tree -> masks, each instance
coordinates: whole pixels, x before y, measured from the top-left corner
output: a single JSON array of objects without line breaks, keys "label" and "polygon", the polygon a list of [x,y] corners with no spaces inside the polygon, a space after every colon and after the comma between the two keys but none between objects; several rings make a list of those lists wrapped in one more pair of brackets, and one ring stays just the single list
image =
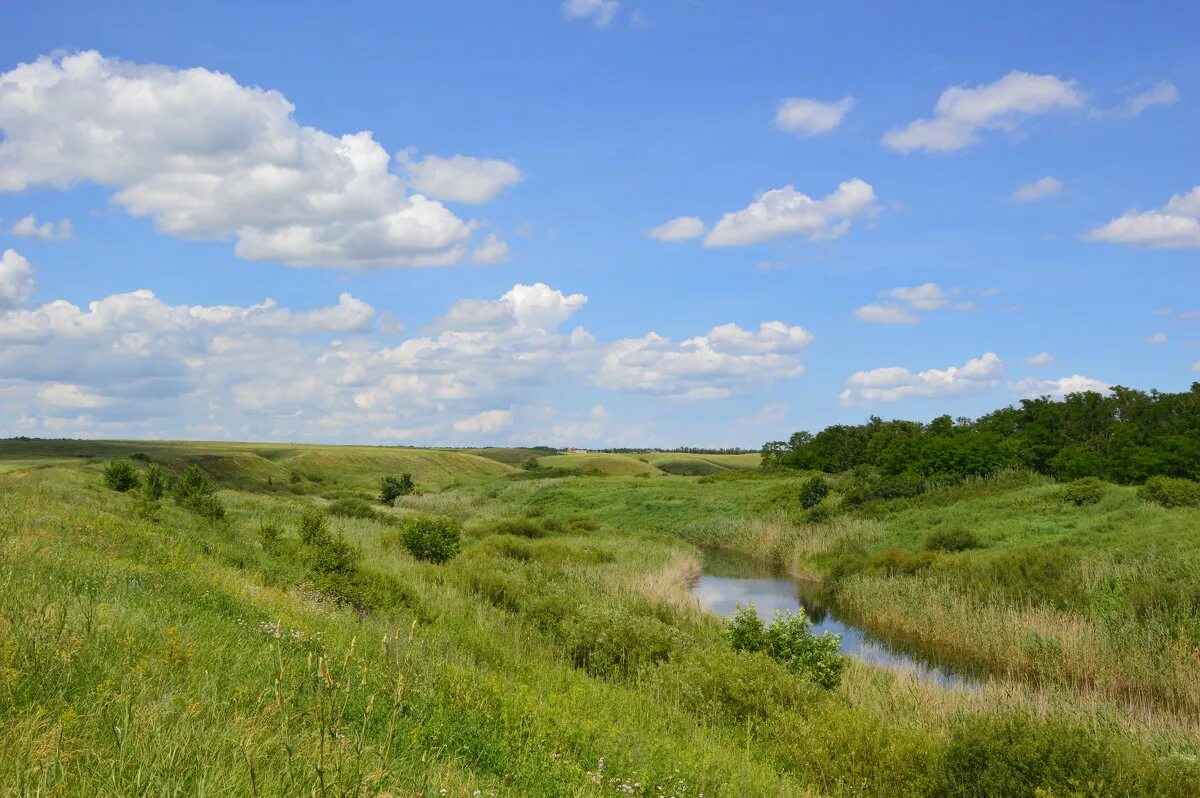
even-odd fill
[{"label": "tree", "polygon": [[799,493],[799,502],[804,509],[808,509],[817,505],[825,498],[829,491],[829,487],[828,483],[822,476],[814,475],[802,484]]},{"label": "tree", "polygon": [[381,486],[379,500],[383,505],[393,506],[397,498],[413,493],[415,489],[415,484],[411,473],[405,472],[398,477],[384,476],[381,480]]},{"label": "tree", "polygon": [[138,486],[140,481],[136,470],[128,460],[113,460],[106,465],[103,471],[103,480],[106,485],[113,490],[124,493]]}]

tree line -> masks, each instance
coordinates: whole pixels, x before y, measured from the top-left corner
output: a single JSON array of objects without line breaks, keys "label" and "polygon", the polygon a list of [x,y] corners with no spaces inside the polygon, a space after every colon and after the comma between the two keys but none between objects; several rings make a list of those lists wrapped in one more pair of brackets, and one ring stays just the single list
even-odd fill
[{"label": "tree line", "polygon": [[1107,394],[1081,391],[1057,400],[1047,396],[1025,400],[975,419],[941,416],[928,423],[871,417],[866,424],[829,426],[815,434],[798,431],[787,441],[770,441],[762,447],[763,467],[821,470],[832,473],[872,465],[885,475],[956,479],[985,475],[1007,467],[1023,467],[1064,480],[1097,477],[1120,483],[1140,483],[1155,475],[1200,479],[1200,382],[1195,382],[1187,392],[1171,393],[1115,387]]}]

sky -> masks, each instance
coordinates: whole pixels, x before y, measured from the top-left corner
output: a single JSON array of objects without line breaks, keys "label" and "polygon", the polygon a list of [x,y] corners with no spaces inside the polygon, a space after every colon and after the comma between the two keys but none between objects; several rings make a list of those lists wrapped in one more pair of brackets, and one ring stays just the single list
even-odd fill
[{"label": "sky", "polygon": [[746,446],[869,417],[975,416],[1029,397],[1122,386],[1178,392],[1200,379],[1200,8],[1191,4],[1070,3],[930,4],[591,0],[503,3],[448,1],[436,4],[41,3],[10,7],[0,28],[0,436],[213,439],[428,445]]}]

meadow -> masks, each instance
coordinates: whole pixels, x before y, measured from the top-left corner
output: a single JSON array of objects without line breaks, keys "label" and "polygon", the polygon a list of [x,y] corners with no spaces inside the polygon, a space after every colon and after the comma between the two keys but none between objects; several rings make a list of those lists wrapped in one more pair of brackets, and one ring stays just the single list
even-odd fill
[{"label": "meadow", "polygon": [[[863,498],[863,472],[827,476],[819,502],[805,500],[813,471],[761,469],[748,455],[550,453],[539,449],[453,450],[217,443],[0,441],[0,792],[6,795],[643,796],[1200,795],[1200,508],[1148,502],[1136,487],[1102,483],[1094,499],[1077,504],[1064,481],[1014,468],[905,496]],[[760,557],[820,586],[838,607],[895,644],[981,674],[973,686],[945,687],[851,660],[832,687],[765,651],[739,650],[721,620],[701,610],[688,591],[706,546]],[[194,464],[215,490],[209,505],[147,494],[148,473],[159,466],[176,479]],[[408,533],[431,519],[462,534],[445,561],[414,558]],[[105,485],[105,467],[114,460],[128,461],[143,485],[121,493]],[[387,505],[378,500],[381,478],[411,473],[416,489]]]}]

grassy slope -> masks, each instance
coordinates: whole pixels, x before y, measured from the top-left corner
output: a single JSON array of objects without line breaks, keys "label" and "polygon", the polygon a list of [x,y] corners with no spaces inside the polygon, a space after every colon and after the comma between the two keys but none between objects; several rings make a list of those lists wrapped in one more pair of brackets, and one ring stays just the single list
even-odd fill
[{"label": "grassy slope", "polygon": [[646,455],[636,455],[637,458],[654,466],[667,473],[685,476],[695,476],[711,474],[733,469],[753,468],[759,465],[761,458],[759,454],[702,454],[680,453],[654,453]]},{"label": "grassy slope", "polygon": [[615,476],[638,475],[660,475],[664,473],[655,467],[630,455],[603,453],[568,453],[570,454],[551,455],[538,458],[539,465],[546,468],[578,469],[583,471]]},{"label": "grassy slope", "polygon": [[[1051,678],[942,691],[860,665],[834,694],[817,693],[762,663],[733,659],[711,620],[675,598],[690,548],[680,538],[782,557],[805,569],[827,570],[847,544],[873,553],[896,547],[917,550],[929,529],[941,523],[969,523],[980,528],[988,548],[938,559],[939,565],[913,577],[856,576],[846,586],[848,601],[895,592],[905,613],[863,603],[863,613],[899,620],[902,630],[945,599],[973,595],[958,576],[1022,546],[1077,545],[1109,569],[1174,558],[1178,574],[1199,559],[1187,531],[1195,517],[1148,510],[1121,488],[1094,508],[1051,507],[1053,485],[990,485],[875,509],[880,518],[842,519],[832,524],[804,525],[791,501],[799,479],[490,478],[469,458],[470,478],[453,490],[403,498],[398,512],[440,512],[468,522],[469,545],[446,567],[416,563],[386,542],[393,527],[379,521],[334,519],[333,523],[366,552],[366,567],[403,585],[410,598],[363,616],[316,600],[292,531],[301,507],[316,500],[226,489],[229,521],[212,526],[167,505],[146,513],[133,498],[99,488],[99,464],[57,465],[70,448],[52,445],[45,469],[29,450],[9,453],[21,468],[0,468],[0,780],[12,793],[613,795],[622,782],[693,795],[869,795],[978,794],[997,785],[951,776],[952,746],[972,723],[990,721],[1002,708],[1048,730],[1035,746],[1023,737],[1005,740],[995,757],[1020,759],[1019,792],[1027,795],[1058,751],[1069,759],[1099,755],[1113,781],[1096,794],[1194,794],[1200,784],[1194,724],[1132,713],[1097,692],[1085,695]],[[539,602],[611,613],[614,622],[648,613],[690,641],[668,663],[624,676],[597,678],[572,665],[569,642],[547,631]],[[164,462],[206,454],[304,460],[321,468],[322,489],[357,490],[392,465],[341,447],[264,447],[239,455],[229,445],[140,447]],[[527,541],[493,534],[495,518],[588,519],[600,525]],[[998,592],[973,608],[996,611],[993,628],[962,625],[960,635],[986,635],[1030,619]],[[282,543],[265,545],[256,532],[265,521],[285,530]],[[1068,609],[1049,609],[1042,629],[1052,635]],[[632,587],[667,600],[648,603]]]}]

